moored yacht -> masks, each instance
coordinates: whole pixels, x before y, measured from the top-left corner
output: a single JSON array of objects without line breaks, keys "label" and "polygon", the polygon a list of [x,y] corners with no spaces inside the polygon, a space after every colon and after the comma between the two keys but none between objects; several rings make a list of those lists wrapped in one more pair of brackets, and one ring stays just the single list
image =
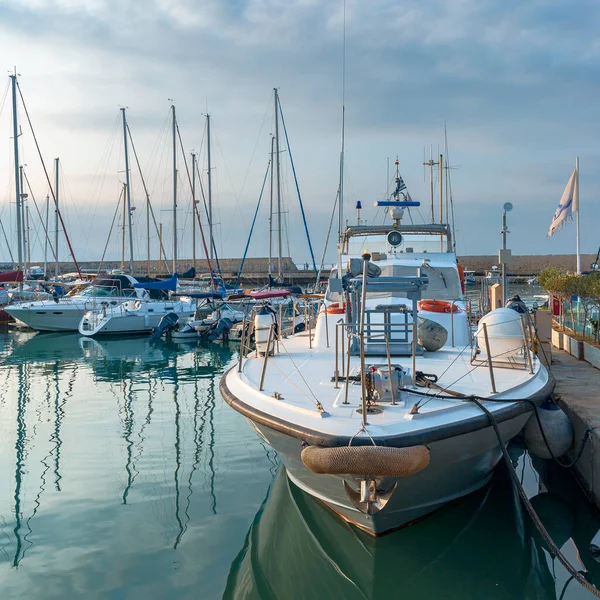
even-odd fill
[{"label": "moored yacht", "polygon": [[153,297],[153,293],[141,288],[135,288],[134,285],[147,278],[137,279],[129,275],[117,275],[108,277],[99,277],[86,287],[64,297],[46,300],[23,302],[6,306],[5,310],[17,321],[33,329],[40,331],[77,331],[81,320],[85,312],[89,310],[115,307],[130,299],[148,300]]},{"label": "moored yacht", "polygon": [[177,275],[168,280],[160,281],[134,282],[134,290],[142,290],[148,294],[160,294],[165,295],[160,299],[131,299],[115,306],[106,306],[96,307],[85,312],[78,326],[79,332],[85,336],[93,336],[102,334],[123,335],[148,333],[158,326],[163,318],[167,315],[185,319],[193,317],[197,304],[189,298],[168,298],[168,292],[175,292],[177,285]]},{"label": "moored yacht", "polygon": [[377,203],[388,208],[394,223],[379,226],[361,225],[347,227],[341,238],[338,268],[331,272],[325,302],[312,329],[285,338],[256,322],[256,349],[227,372],[221,382],[222,397],[248,420],[260,436],[278,452],[292,482],[351,523],[377,536],[427,515],[452,500],[479,489],[489,481],[502,452],[489,418],[495,419],[504,443],[519,433],[530,416],[531,403],[544,401],[553,387],[547,371],[530,350],[530,339],[520,314],[504,307],[485,315],[474,338],[469,325],[469,307],[465,297],[448,224],[404,225],[401,221],[404,209],[419,203],[396,201]]}]

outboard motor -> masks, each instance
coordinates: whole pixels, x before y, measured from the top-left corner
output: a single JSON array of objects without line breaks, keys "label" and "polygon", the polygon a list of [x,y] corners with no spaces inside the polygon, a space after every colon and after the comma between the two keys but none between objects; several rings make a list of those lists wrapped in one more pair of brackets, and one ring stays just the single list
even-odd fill
[{"label": "outboard motor", "polygon": [[206,339],[212,342],[219,338],[222,335],[226,335],[230,330],[233,325],[233,321],[226,317],[222,317],[217,323],[216,326],[210,329],[206,334]]},{"label": "outboard motor", "polygon": [[162,336],[171,330],[175,328],[179,320],[179,318],[177,314],[171,312],[164,315],[161,319],[157,327],[153,328],[152,332],[152,336],[158,338]]},{"label": "outboard motor", "polygon": [[519,295],[516,295],[511,298],[507,300],[505,307],[514,310],[520,314],[527,314],[528,310],[526,305],[521,299]]}]

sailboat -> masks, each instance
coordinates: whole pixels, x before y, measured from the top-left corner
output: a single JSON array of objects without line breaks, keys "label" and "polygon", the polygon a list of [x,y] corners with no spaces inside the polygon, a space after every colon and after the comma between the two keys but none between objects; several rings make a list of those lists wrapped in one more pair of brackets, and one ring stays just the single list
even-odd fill
[{"label": "sailboat", "polygon": [[292,483],[330,508],[343,519],[376,536],[422,518],[452,500],[471,493],[488,483],[502,454],[490,417],[497,423],[503,443],[518,435],[530,416],[531,405],[547,398],[553,386],[547,370],[530,351],[530,337],[520,314],[508,308],[494,310],[481,319],[474,337],[469,326],[469,311],[452,242],[452,230],[445,219],[441,201],[438,223],[407,224],[402,221],[405,211],[421,204],[401,194],[401,179],[397,171],[397,187],[393,199],[376,202],[376,206],[387,209],[391,222],[381,225],[352,224],[339,232],[338,266],[331,271],[324,303],[313,329],[284,338],[256,318],[256,350],[233,366],[221,380],[221,393],[228,404],[247,418],[261,438],[276,450]]}]

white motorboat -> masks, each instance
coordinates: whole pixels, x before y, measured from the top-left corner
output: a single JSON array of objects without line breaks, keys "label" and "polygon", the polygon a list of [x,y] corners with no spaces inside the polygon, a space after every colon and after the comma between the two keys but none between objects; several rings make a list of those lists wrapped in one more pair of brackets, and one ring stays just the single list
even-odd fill
[{"label": "white motorboat", "polygon": [[24,302],[31,302],[48,300],[52,300],[52,293],[48,292],[42,284],[33,285],[25,284],[21,284],[21,287],[13,287],[8,293],[11,302],[17,303]]},{"label": "white motorboat", "polygon": [[145,300],[161,296],[143,289],[134,287],[135,284],[148,278],[135,278],[129,275],[119,275],[110,277],[101,277],[96,279],[84,289],[60,298],[56,295],[56,299],[17,303],[9,305],[5,309],[17,322],[39,331],[77,331],[81,320],[86,311],[97,309],[116,307],[128,300],[135,299]]},{"label": "white motorboat", "polygon": [[243,321],[246,315],[244,311],[236,308],[226,302],[216,304],[214,311],[206,318],[199,321],[195,322],[193,326],[200,336],[207,336],[218,327],[219,323],[226,319],[229,327],[232,325]]},{"label": "white motorboat", "polygon": [[476,285],[477,282],[475,274],[475,271],[469,270],[465,270],[464,273],[464,277],[465,285],[467,286],[471,286]]},{"label": "white motorboat", "polygon": [[502,280],[501,273],[497,265],[494,265],[491,270],[486,271],[485,274],[485,278],[490,281],[499,282]]},{"label": "white motorboat", "polygon": [[164,330],[160,333],[166,335],[175,341],[184,341],[192,339],[198,339],[200,334],[196,327],[200,325],[207,319],[211,319],[217,307],[214,301],[222,299],[222,294],[218,292],[196,292],[189,294],[197,303],[192,317],[185,317],[178,318],[176,322],[164,328]]},{"label": "white motorboat", "polygon": [[547,371],[530,350],[530,340],[520,314],[506,307],[484,316],[473,339],[449,226],[443,224],[403,225],[400,221],[404,207],[418,204],[410,202],[377,203],[388,207],[395,223],[381,226],[355,225],[343,231],[339,263],[345,274],[333,269],[326,294],[326,306],[320,310],[315,327],[287,338],[276,336],[269,315],[255,317],[256,351],[241,359],[222,377],[221,392],[226,402],[247,418],[260,437],[277,451],[291,481],[348,521],[375,535],[403,526],[488,483],[501,456],[500,444],[489,418],[495,419],[504,443],[519,433],[531,415],[531,402],[543,402],[553,387]]},{"label": "white motorboat", "polygon": [[138,299],[127,301],[116,307],[87,311],[82,318],[78,328],[80,334],[87,336],[104,335],[108,334],[115,335],[125,335],[149,333],[158,326],[165,315],[173,314],[181,318],[189,318],[193,317],[196,307],[194,302],[187,300],[157,301],[143,301]]}]

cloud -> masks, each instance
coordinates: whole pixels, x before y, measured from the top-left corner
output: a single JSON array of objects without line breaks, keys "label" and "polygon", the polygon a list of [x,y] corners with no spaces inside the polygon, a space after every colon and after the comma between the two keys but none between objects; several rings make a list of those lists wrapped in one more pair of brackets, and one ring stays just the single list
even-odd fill
[{"label": "cloud", "polygon": [[[210,111],[213,118],[215,178],[221,221],[223,254],[241,254],[266,165],[273,117],[270,107],[273,86],[278,86],[315,247],[322,247],[337,186],[341,116],[343,3],[312,0],[153,0],[145,2],[106,0],[0,0],[0,53],[23,74],[21,82],[44,151],[63,158],[73,182],[73,202],[85,204],[84,198],[94,197],[106,208],[93,233],[97,248],[102,247],[120,178],[119,144],[114,142],[110,161],[105,155],[122,106],[128,106],[131,129],[158,207],[169,205],[166,117],[173,97],[186,150],[200,149],[204,133],[203,112]],[[589,166],[596,161],[595,141],[600,133],[594,103],[600,84],[596,30],[600,8],[593,0],[583,0],[576,9],[563,0],[554,3],[480,0],[423,1],[346,0],[346,86],[347,200],[350,207],[358,198],[367,206],[385,192],[387,158],[398,155],[413,196],[429,201],[421,165],[424,147],[443,145],[444,122],[449,124],[451,162],[461,168],[451,173],[464,244],[477,254],[496,250],[497,212],[506,198],[525,208],[531,233],[516,241],[521,252],[547,251],[546,229],[576,153],[582,156],[582,206],[597,195],[598,183]],[[285,193],[292,221],[300,218],[288,167]],[[291,253],[306,261],[302,232],[293,227]],[[74,231],[75,246],[95,248],[86,236]],[[0,130],[10,135],[7,109],[0,113]],[[112,180],[98,193],[99,170]],[[264,236],[251,247],[254,253],[265,254]],[[568,251],[567,241],[552,239],[557,252]],[[32,156],[30,140],[22,139],[25,154]],[[10,144],[0,148],[7,164]],[[10,189],[9,181],[0,181],[0,189]]]}]

